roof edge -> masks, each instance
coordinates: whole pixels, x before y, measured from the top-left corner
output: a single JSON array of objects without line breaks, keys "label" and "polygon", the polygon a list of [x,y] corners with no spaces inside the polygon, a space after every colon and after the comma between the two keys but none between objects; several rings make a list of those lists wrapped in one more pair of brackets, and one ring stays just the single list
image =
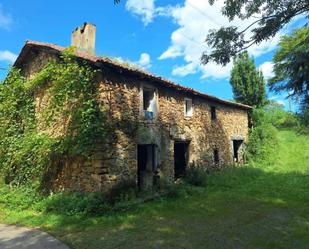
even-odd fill
[{"label": "roof edge", "polygon": [[[169,80],[144,71],[127,67],[108,58],[95,56],[85,52],[80,51],[76,51],[75,56],[89,61],[93,63],[100,62],[116,68],[125,70],[132,73],[138,74],[147,78],[151,80],[158,81],[167,87],[175,89],[179,91],[188,93],[216,102],[226,105],[237,107],[243,109],[249,110],[254,107],[247,105],[226,100],[210,95],[200,92],[191,88],[185,87],[175,83]],[[61,46],[54,44],[47,43],[27,40],[13,66],[16,67],[20,67],[27,53],[27,51],[33,47],[38,47],[42,48],[55,50],[57,52],[62,52],[65,48]]]}]

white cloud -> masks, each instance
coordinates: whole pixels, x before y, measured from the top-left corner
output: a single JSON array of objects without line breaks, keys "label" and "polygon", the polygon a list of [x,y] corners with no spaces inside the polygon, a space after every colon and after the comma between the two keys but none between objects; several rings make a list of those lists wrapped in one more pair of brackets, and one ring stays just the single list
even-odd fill
[{"label": "white cloud", "polygon": [[159,16],[163,16],[170,17],[175,7],[170,5],[162,7],[156,7],[155,5],[155,1],[157,0],[127,0],[126,5],[126,9],[130,12],[137,16],[141,17],[142,20],[145,26],[152,22],[155,17]]},{"label": "white cloud", "polygon": [[280,105],[285,106],[286,103],[284,102],[286,101],[280,100],[274,100]]},{"label": "white cloud", "polygon": [[265,62],[259,66],[259,68],[263,73],[265,79],[267,80],[274,76],[273,69],[274,66],[272,62],[271,61],[267,61]]},{"label": "white cloud", "polygon": [[134,66],[139,68],[148,69],[152,66],[151,63],[151,58],[149,54],[147,53],[141,53],[139,60],[135,61],[129,60],[131,59],[127,59],[120,57],[116,57],[112,59],[121,64],[128,64],[126,65],[135,67]]},{"label": "white cloud", "polygon": [[150,55],[147,53],[143,53],[140,55],[140,59],[138,61],[134,62],[139,66],[145,69],[147,69],[151,67],[151,62]]},{"label": "white cloud", "polygon": [[145,25],[148,25],[153,20],[155,13],[155,6],[154,1],[156,0],[128,0],[126,3],[126,9],[136,15],[141,16],[142,20]]},{"label": "white cloud", "polygon": [[[214,63],[209,63],[206,65],[201,65],[200,58],[204,51],[210,52],[211,48],[205,43],[206,36],[210,29],[217,29],[222,26],[228,26],[233,25],[243,29],[253,22],[252,18],[246,21],[237,19],[231,22],[227,18],[223,17],[221,12],[224,2],[223,0],[215,1],[215,3],[212,7],[206,0],[186,0],[183,6],[168,7],[170,15],[174,22],[179,26],[171,35],[171,45],[163,52],[159,58],[160,60],[169,59],[182,58],[186,64],[176,66],[171,73],[174,75],[181,76],[185,76],[189,74],[201,73],[201,78],[206,78],[210,77],[219,78],[225,78],[229,77],[232,66],[231,63],[224,67],[221,66]],[[278,43],[280,35],[278,33],[274,38],[257,45],[252,46],[248,50],[250,54],[257,57],[274,49]],[[250,33],[246,34],[247,38],[250,36]]]},{"label": "white cloud", "polygon": [[0,3],[0,28],[6,29],[6,30],[10,29],[11,25],[12,25],[13,21],[12,17],[8,14],[4,13],[3,8],[2,10],[2,6]]},{"label": "white cloud", "polygon": [[193,74],[196,73],[197,68],[196,67],[194,63],[189,63],[189,64],[182,66],[177,66],[173,69],[172,74],[172,75],[179,76],[185,76],[189,74]]},{"label": "white cloud", "polygon": [[3,50],[5,51],[0,51],[0,61],[6,61],[12,64],[14,63],[17,58],[17,55],[7,50]]}]

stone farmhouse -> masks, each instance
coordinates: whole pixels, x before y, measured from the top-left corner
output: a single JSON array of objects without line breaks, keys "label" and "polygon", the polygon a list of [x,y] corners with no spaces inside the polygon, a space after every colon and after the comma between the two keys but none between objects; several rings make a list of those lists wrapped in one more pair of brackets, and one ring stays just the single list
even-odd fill
[{"label": "stone farmhouse", "polygon": [[[134,181],[141,189],[150,188],[161,179],[173,181],[183,176],[189,167],[200,167],[206,170],[242,162],[244,142],[248,139],[249,123],[248,113],[252,110],[249,106],[217,98],[174,83],[170,81],[141,70],[118,63],[108,58],[94,56],[96,27],[90,23],[86,23],[72,32],[72,45],[77,47],[75,55],[78,60],[87,60],[94,68],[99,70],[98,80],[99,102],[107,107],[110,119],[116,120],[117,124],[109,141],[103,145],[99,146],[91,159],[84,160],[59,158],[51,161],[48,174],[49,185],[55,191],[106,191],[122,181]],[[27,41],[17,59],[14,66],[21,69],[24,75],[29,78],[42,69],[50,58],[57,58],[65,48],[52,44],[31,41]],[[37,113],[44,108],[44,88],[35,94]],[[138,127],[134,125],[137,121]]]}]

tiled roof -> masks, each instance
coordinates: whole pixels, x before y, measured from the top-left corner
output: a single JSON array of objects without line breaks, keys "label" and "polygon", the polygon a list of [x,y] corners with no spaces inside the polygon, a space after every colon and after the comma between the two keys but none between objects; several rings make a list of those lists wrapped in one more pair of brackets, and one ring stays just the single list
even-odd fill
[{"label": "tiled roof", "polygon": [[[252,107],[250,106],[225,100],[194,90],[194,89],[182,86],[171,81],[142,70],[135,68],[130,67],[114,61],[106,57],[101,57],[95,56],[85,52],[77,51],[76,50],[75,54],[78,58],[83,59],[89,61],[93,63],[102,63],[109,66],[119,69],[124,70],[130,73],[141,76],[148,79],[161,84],[169,88],[175,89],[175,90],[187,93],[201,97],[211,101],[217,102],[222,104],[236,107],[244,109],[252,109]],[[56,52],[62,52],[65,48],[54,44],[32,41],[27,41],[13,66],[20,67],[26,59],[28,52],[33,48],[37,48],[51,51]]]}]

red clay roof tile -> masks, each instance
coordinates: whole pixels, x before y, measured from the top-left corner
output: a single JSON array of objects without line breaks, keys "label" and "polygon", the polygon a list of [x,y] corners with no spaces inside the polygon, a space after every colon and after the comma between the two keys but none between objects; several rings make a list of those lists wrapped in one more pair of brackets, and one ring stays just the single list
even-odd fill
[{"label": "red clay roof tile", "polygon": [[[138,74],[152,80],[159,82],[165,86],[176,90],[192,94],[204,98],[208,100],[214,101],[219,103],[244,109],[252,109],[252,107],[250,106],[225,100],[194,90],[194,89],[182,86],[171,81],[142,70],[139,70],[135,68],[128,67],[122,64],[116,62],[106,57],[101,57],[95,56],[85,52],[80,51],[76,51],[75,54],[78,58],[84,59],[89,61],[95,63],[99,62],[116,68],[125,70],[132,73]],[[23,62],[26,58],[28,51],[35,47],[38,48],[55,50],[57,52],[62,52],[65,48],[57,45],[48,43],[33,41],[27,41],[17,59],[14,66],[19,67],[21,66]]]}]

